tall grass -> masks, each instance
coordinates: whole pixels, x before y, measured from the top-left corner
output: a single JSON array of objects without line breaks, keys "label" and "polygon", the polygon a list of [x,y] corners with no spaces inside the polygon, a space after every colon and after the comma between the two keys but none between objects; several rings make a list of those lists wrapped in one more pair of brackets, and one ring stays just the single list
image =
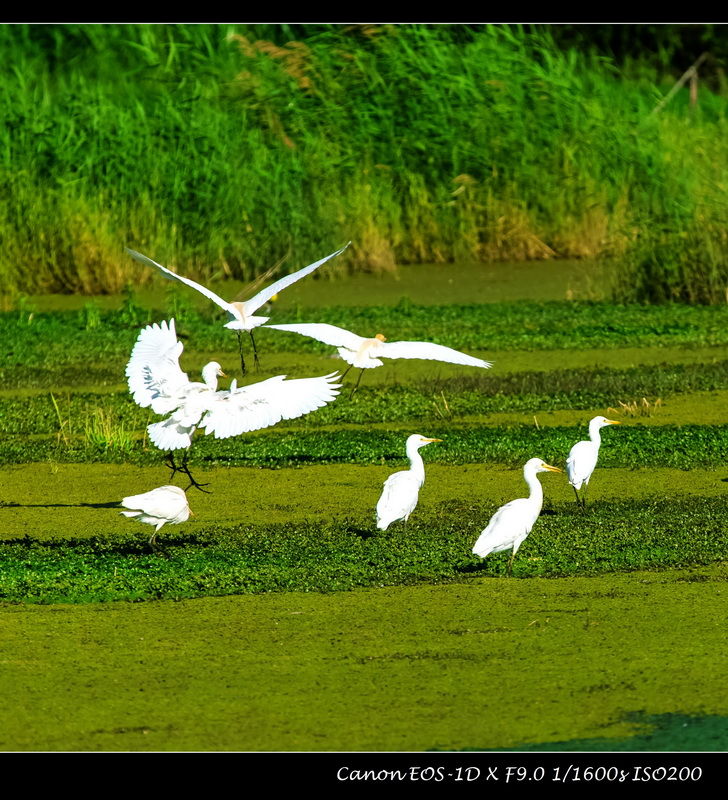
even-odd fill
[{"label": "tall grass", "polygon": [[0,273],[5,291],[104,292],[149,280],[149,273],[122,252],[126,243],[199,279],[225,276],[248,279],[290,252],[290,269],[309,262],[352,238],[354,244],[333,268],[387,269],[404,262],[598,256],[613,257],[625,264],[620,298],[655,301],[677,298],[713,303],[725,299],[728,271],[723,230],[726,173],[725,98],[703,92],[694,113],[680,96],[659,114],[650,114],[662,93],[648,84],[623,81],[610,60],[555,47],[546,28],[425,26],[43,25],[0,27],[0,61],[5,79],[0,104],[0,188],[6,201],[0,205]]}]

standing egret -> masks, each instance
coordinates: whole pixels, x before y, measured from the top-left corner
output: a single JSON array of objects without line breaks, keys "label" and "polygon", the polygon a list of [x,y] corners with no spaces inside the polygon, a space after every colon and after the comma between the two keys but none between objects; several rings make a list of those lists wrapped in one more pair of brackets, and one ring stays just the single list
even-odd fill
[{"label": "standing egret", "polygon": [[156,526],[149,542],[154,549],[157,534],[165,523],[178,524],[186,521],[190,515],[194,515],[189,506],[185,492],[177,486],[165,485],[142,494],[126,497],[121,500],[121,505],[130,510],[119,512],[123,515],[143,523],[147,523]]},{"label": "standing egret", "polygon": [[[234,379],[228,391],[217,391],[217,376],[223,374],[217,362],[211,362],[202,369],[203,383],[191,383],[178,364],[184,345],[177,340],[173,318],[167,323],[149,325],[141,331],[126,368],[129,388],[136,403],[142,407],[151,407],[156,414],[169,415],[164,421],[148,425],[149,439],[160,449],[169,451],[167,460],[173,475],[179,470],[188,476],[191,486],[201,489],[190,473],[187,463],[193,434],[198,427],[218,438],[225,438],[271,426],[284,419],[293,419],[317,409],[334,400],[338,394],[337,373],[319,377],[285,381],[285,376],[278,376],[244,387],[238,387]],[[182,466],[175,465],[173,452],[185,448]]]},{"label": "standing egret", "polygon": [[538,458],[532,458],[525,464],[523,472],[524,478],[530,489],[529,497],[514,500],[504,505],[497,510],[475,544],[472,552],[484,558],[491,553],[499,552],[512,548],[512,553],[508,563],[507,574],[510,575],[514,558],[520,546],[530,533],[540,513],[543,502],[543,490],[536,474],[546,471],[563,472],[558,468],[547,464]]},{"label": "standing egret", "polygon": [[[589,422],[589,432],[590,440],[581,441],[573,446],[567,459],[566,465],[569,482],[575,490],[576,502],[584,508],[586,507],[586,491],[591,476],[596,466],[601,442],[600,429],[609,425],[615,425],[622,424],[618,421],[610,420],[603,416],[597,416]],[[584,485],[584,492],[581,498],[578,493]]]},{"label": "standing egret", "polygon": [[377,527],[382,530],[386,530],[391,523],[404,518],[405,530],[408,518],[417,506],[419,490],[425,481],[424,463],[418,451],[422,447],[430,443],[443,441],[441,439],[427,438],[420,435],[410,435],[406,443],[406,453],[410,462],[410,469],[397,472],[388,477],[384,484],[384,489],[376,507],[377,517]]},{"label": "standing egret", "polygon": [[241,361],[242,375],[246,374],[241,332],[245,330],[249,331],[253,348],[256,366],[259,361],[252,330],[266,322],[270,318],[261,316],[253,316],[254,312],[285,288],[309,274],[332,258],[340,254],[349,246],[350,241],[345,247],[314,263],[276,281],[245,302],[227,302],[210,290],[190,279],[182,276],[155,262],[150,258],[128,248],[125,248],[128,253],[142,263],[155,269],[166,278],[178,281],[191,287],[196,290],[226,311],[228,320],[224,327],[237,331]]},{"label": "standing egret", "polygon": [[350,365],[342,376],[342,380],[352,366],[361,369],[360,375],[350,397],[355,393],[365,369],[378,367],[384,365],[380,358],[437,360],[457,364],[485,368],[491,367],[492,363],[468,355],[442,345],[425,342],[396,342],[386,343],[386,339],[381,333],[370,339],[361,337],[347,330],[326,323],[266,325],[266,328],[295,332],[338,348],[339,356]]}]

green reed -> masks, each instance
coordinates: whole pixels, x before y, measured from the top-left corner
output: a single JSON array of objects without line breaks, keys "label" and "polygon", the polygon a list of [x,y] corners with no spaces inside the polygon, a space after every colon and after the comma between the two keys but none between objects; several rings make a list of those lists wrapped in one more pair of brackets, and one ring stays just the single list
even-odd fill
[{"label": "green reed", "polygon": [[626,267],[616,291],[637,300],[723,301],[726,281],[726,245],[722,227],[726,155],[725,98],[702,91],[698,108],[691,110],[682,94],[658,114],[651,113],[666,89],[621,79],[611,61],[553,45],[548,28],[432,26],[46,25],[0,27],[0,64],[6,77],[0,105],[0,186],[7,201],[0,208],[0,274],[6,291],[105,292],[150,280],[150,275],[122,251],[127,244],[199,278],[228,277],[248,279],[289,253],[291,267],[307,263],[350,239],[354,244],[332,269],[389,269],[402,262],[596,256],[616,258]]}]

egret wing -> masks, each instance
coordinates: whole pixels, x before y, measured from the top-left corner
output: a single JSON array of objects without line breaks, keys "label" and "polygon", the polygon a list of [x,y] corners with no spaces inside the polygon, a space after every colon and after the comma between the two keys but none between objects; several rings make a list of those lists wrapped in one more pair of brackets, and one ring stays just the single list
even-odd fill
[{"label": "egret wing", "polygon": [[288,275],[276,281],[248,300],[243,303],[245,317],[252,315],[259,308],[267,302],[273,296],[295,282],[309,274],[332,258],[342,253],[352,243],[350,242],[344,247],[328,256],[310,265]]},{"label": "egret wing", "polygon": [[566,466],[570,484],[580,484],[585,481],[588,481],[596,466],[598,459],[598,446],[593,442],[585,440],[577,443],[572,448],[567,459]]},{"label": "egret wing", "polygon": [[523,499],[517,499],[509,502],[497,510],[473,547],[473,553],[483,557],[491,553],[503,551],[512,547],[516,539],[523,534],[527,527],[527,521],[524,514]]},{"label": "egret wing", "polygon": [[400,519],[413,511],[417,503],[420,483],[409,471],[401,471],[390,475],[384,483],[384,487],[377,505],[377,512],[380,517],[393,520]]},{"label": "egret wing", "polygon": [[199,426],[217,438],[226,438],[271,426],[283,419],[293,419],[315,410],[334,400],[341,385],[335,382],[339,377],[338,373],[332,373],[326,376],[285,381],[285,376],[277,376],[231,392],[220,392],[210,395],[208,409]]},{"label": "egret wing", "polygon": [[129,509],[142,512],[151,516],[170,519],[176,517],[187,505],[186,494],[178,487],[169,485],[160,487],[142,494],[126,497],[121,500],[121,505]]},{"label": "egret wing", "polygon": [[190,279],[182,276],[169,269],[164,267],[146,256],[128,248],[124,248],[127,252],[140,262],[155,269],[166,278],[178,281],[196,290],[239,320],[241,314],[232,304],[224,300],[212,291]]},{"label": "egret wing", "polygon": [[140,332],[126,367],[125,373],[127,377],[129,389],[136,403],[142,407],[147,407],[153,404],[154,399],[161,394],[177,394],[189,385],[189,379],[179,366],[179,358],[184,348],[183,344],[177,340],[174,319],[168,322],[164,321],[147,326]]},{"label": "egret wing", "polygon": [[376,356],[384,358],[394,358],[436,360],[458,364],[485,368],[492,367],[492,362],[485,361],[468,355],[448,347],[437,344],[425,342],[385,342],[377,349]]},{"label": "egret wing", "polygon": [[297,323],[295,324],[268,325],[264,327],[281,330],[295,332],[333,346],[342,347],[355,351],[359,349],[365,339],[351,332],[333,325],[322,323]]}]

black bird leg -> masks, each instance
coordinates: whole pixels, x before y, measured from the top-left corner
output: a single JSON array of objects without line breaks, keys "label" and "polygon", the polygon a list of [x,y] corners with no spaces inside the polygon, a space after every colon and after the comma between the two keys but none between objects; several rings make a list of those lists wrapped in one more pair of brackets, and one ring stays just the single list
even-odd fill
[{"label": "black bird leg", "polygon": [[172,474],[170,476],[170,480],[173,478],[177,471],[180,471],[180,469],[176,464],[174,459],[174,455],[173,451],[170,451],[165,458],[165,462],[168,467],[172,470]]},{"label": "black bird leg", "polygon": [[186,491],[193,486],[199,490],[210,494],[211,492],[201,487],[209,485],[209,483],[201,484],[196,481],[189,470],[187,462],[188,462],[189,448],[187,448],[184,455],[181,467],[178,468],[188,476],[190,483],[185,490]]},{"label": "black bird leg", "polygon": [[175,462],[173,451],[170,451],[165,458],[165,463],[172,471],[170,478],[171,480],[178,471],[185,473],[189,479],[190,483],[185,490],[186,491],[193,486],[203,492],[212,493],[202,488],[202,487],[210,484],[200,484],[194,479],[189,470],[188,463],[189,448],[187,448],[183,457],[182,464],[178,466]]},{"label": "black bird leg", "polygon": [[[238,337],[241,366],[243,376],[245,376],[246,372],[243,349],[242,340],[242,335],[240,330],[236,331]],[[257,361],[257,355],[256,358]]]},{"label": "black bird leg", "polygon": [[249,331],[254,353],[254,362],[258,370],[260,370],[260,364],[252,329]]},{"label": "black bird leg", "polygon": [[364,368],[363,370],[362,368],[358,379],[356,384],[349,397],[349,400],[351,400],[354,394],[357,390],[359,386],[361,379],[362,376],[364,372]]}]

